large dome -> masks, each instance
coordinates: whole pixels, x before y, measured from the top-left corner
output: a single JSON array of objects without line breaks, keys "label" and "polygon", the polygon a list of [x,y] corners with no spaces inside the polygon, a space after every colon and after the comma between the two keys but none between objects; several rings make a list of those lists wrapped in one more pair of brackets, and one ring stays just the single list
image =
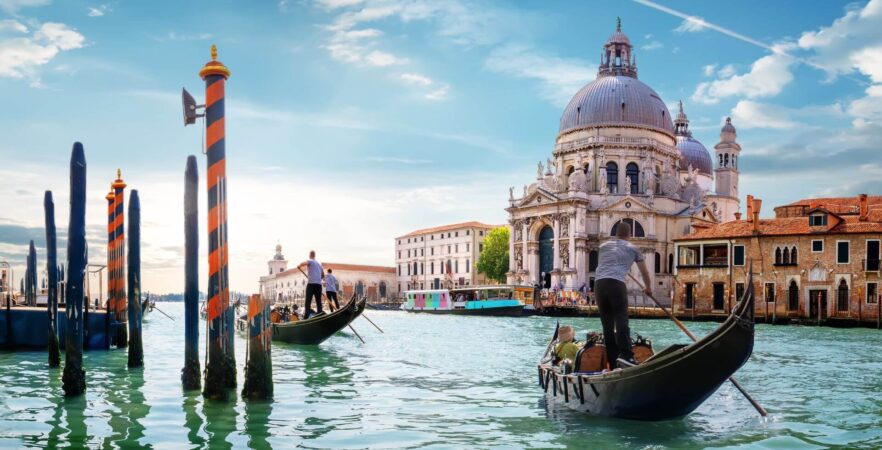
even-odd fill
[{"label": "large dome", "polygon": [[582,88],[572,99],[564,111],[560,123],[560,134],[582,128],[605,126],[632,126],[652,129],[673,135],[674,129],[668,108],[655,91],[634,77],[618,75],[602,76]]},{"label": "large dome", "polygon": [[713,162],[709,152],[706,147],[690,135],[686,136],[676,135],[677,143],[677,147],[680,152],[683,159],[681,163],[681,168],[685,169],[690,165],[701,174],[712,176],[713,168]]}]

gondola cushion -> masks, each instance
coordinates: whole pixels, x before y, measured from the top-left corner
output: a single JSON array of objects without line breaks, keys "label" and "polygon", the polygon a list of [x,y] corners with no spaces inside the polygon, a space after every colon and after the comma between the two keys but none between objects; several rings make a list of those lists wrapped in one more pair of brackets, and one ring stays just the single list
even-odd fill
[{"label": "gondola cushion", "polygon": [[605,346],[601,344],[597,344],[590,342],[580,350],[575,359],[575,365],[576,371],[584,373],[599,372],[606,368],[607,364],[607,360]]}]

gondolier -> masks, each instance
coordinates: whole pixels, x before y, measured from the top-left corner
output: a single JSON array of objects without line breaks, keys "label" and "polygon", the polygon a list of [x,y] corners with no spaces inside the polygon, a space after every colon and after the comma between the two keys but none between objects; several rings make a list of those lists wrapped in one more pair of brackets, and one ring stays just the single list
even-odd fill
[{"label": "gondolier", "polygon": [[310,251],[308,260],[300,265],[307,265],[307,276],[306,295],[304,313],[304,318],[309,318],[311,315],[310,305],[314,297],[319,315],[323,313],[321,298],[322,294],[322,285],[323,269],[321,264],[315,260],[315,251]]},{"label": "gondolier", "polygon": [[645,294],[651,295],[651,281],[644,257],[636,247],[628,241],[631,236],[631,226],[623,221],[617,224],[616,235],[613,239],[602,244],[599,248],[599,262],[596,270],[595,295],[601,319],[607,356],[611,369],[617,367],[619,358],[633,365],[634,359],[630,338],[627,291],[625,280],[632,266],[636,262],[643,278]]},{"label": "gondolier", "polygon": [[325,284],[325,292],[330,303],[332,300],[337,310],[339,308],[339,304],[337,296],[337,281],[335,277],[332,272],[332,268],[329,268],[324,278]]}]

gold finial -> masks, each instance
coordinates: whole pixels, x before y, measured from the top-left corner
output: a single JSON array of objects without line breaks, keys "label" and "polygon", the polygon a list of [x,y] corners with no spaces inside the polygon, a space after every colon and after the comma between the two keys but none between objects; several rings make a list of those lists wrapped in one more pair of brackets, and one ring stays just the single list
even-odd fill
[{"label": "gold finial", "polygon": [[117,170],[117,179],[121,179],[121,170],[119,167]]},{"label": "gold finial", "polygon": [[212,61],[216,61],[217,59],[217,48],[215,44],[212,44],[211,49],[211,55]]}]

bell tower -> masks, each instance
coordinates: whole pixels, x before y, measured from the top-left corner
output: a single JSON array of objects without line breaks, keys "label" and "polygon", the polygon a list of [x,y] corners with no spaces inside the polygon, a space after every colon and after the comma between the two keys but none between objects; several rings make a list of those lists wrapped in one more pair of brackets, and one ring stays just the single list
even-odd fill
[{"label": "bell tower", "polygon": [[715,174],[716,192],[718,195],[730,197],[738,199],[738,188],[739,176],[738,161],[741,149],[740,145],[736,141],[737,136],[735,127],[731,124],[731,118],[727,117],[726,122],[721,129],[720,136],[720,142],[714,146],[715,150],[716,162]]},{"label": "bell tower", "polygon": [[278,243],[275,248],[276,252],[272,259],[268,261],[269,275],[275,275],[282,272],[286,270],[288,261],[284,257],[282,253],[282,246]]}]

